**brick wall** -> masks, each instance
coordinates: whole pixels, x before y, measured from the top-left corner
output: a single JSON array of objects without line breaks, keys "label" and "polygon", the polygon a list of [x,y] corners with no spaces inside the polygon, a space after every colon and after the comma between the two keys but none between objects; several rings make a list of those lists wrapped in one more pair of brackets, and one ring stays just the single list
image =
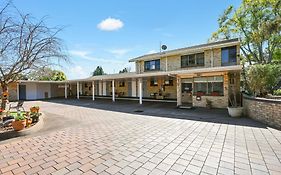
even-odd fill
[{"label": "brick wall", "polygon": [[[216,49],[212,49],[204,50],[205,64],[203,67],[208,67],[212,67],[212,55],[213,57],[213,65],[214,67],[218,67],[221,66],[221,48],[214,48]],[[181,68],[181,56],[179,53],[178,55],[174,55],[170,56],[167,57],[167,69],[168,71],[189,69],[202,68],[202,67],[193,67]],[[143,73],[144,71],[144,61],[137,61],[136,63],[135,61],[136,71],[138,73]],[[160,69],[161,71],[165,71],[166,69],[166,58],[165,56],[160,58]],[[240,53],[240,47],[238,44],[237,49],[237,53]],[[197,51],[199,52],[187,53],[185,54],[190,54],[204,52],[202,51]],[[237,62],[238,66],[240,64],[240,60],[238,59],[237,58]],[[158,58],[156,57],[155,59],[159,59],[159,56]],[[213,50],[213,55],[212,53]]]},{"label": "brick wall", "polygon": [[[159,91],[161,87],[162,86],[163,86],[165,79],[164,77],[157,77],[157,81],[158,85],[156,86],[150,86],[150,82],[151,80],[149,77],[147,83],[147,88],[145,89],[146,93],[148,96],[145,97],[150,97],[150,94],[155,93],[159,93]],[[165,86],[165,88],[164,88],[162,93],[166,96],[167,96],[168,99],[175,99],[177,98],[176,89],[176,81],[177,80],[173,79],[173,85],[171,86]]]},{"label": "brick wall", "polygon": [[[9,97],[9,101],[17,101],[17,83],[12,83],[11,84],[10,83],[8,87]],[[0,94],[2,94],[2,88],[0,88]]]},{"label": "brick wall", "polygon": [[251,97],[244,95],[243,97],[244,115],[273,127],[280,129],[281,129],[281,100],[274,99],[256,98]]},{"label": "brick wall", "polygon": [[229,78],[227,73],[224,73],[224,85],[223,83],[224,89],[224,95],[222,96],[201,96],[201,100],[200,101],[196,100],[196,96],[193,96],[193,106],[200,107],[206,107],[206,99],[210,100],[212,103],[212,107],[217,108],[227,108],[228,104],[228,96]]}]

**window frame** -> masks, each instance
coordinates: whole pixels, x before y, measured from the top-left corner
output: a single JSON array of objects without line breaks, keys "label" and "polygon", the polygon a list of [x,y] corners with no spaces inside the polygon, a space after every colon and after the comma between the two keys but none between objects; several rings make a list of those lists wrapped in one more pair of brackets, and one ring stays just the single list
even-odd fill
[{"label": "window frame", "polygon": [[150,81],[150,85],[151,87],[158,86],[158,79],[156,78],[151,78]]},{"label": "window frame", "polygon": [[[201,52],[199,53],[184,55],[181,56],[181,68],[193,67],[197,67],[204,66],[205,64],[205,56],[204,52]],[[198,61],[200,59],[202,59],[203,58],[203,64],[199,64]],[[190,64],[190,60],[193,59],[194,59],[194,64]],[[200,56],[198,55],[203,55],[203,57],[198,57]]]},{"label": "window frame", "polygon": [[[230,47],[225,47],[221,48],[221,66],[226,66],[237,65],[237,46],[228,46]],[[231,55],[234,54],[230,51],[235,51],[235,62],[233,62],[232,57]],[[223,58],[225,53],[223,52],[226,51],[227,51],[226,56],[227,54],[227,61]]]},{"label": "window frame", "polygon": [[[144,71],[159,71],[160,69],[160,65],[161,67],[160,63],[161,65],[160,59],[154,59],[156,60],[152,60],[144,61]],[[151,69],[152,64],[150,63],[154,62],[154,64],[155,68],[153,69]],[[159,65],[158,63],[159,61]],[[147,65],[148,63],[149,65]],[[149,68],[147,67],[149,66]]]},{"label": "window frame", "polygon": [[[197,96],[198,93],[201,93],[200,97],[201,96],[224,96],[224,80],[223,76],[212,76],[210,77],[197,77],[198,80],[194,80],[194,84],[193,95],[196,96]],[[213,91],[214,87],[214,83],[222,83],[222,92],[218,91]],[[205,91],[196,91],[197,89],[197,84],[200,84],[198,83],[205,84],[206,88]],[[209,92],[210,87],[212,90]],[[217,95],[211,95],[215,93]],[[212,85],[211,86],[211,87],[208,86]]]}]

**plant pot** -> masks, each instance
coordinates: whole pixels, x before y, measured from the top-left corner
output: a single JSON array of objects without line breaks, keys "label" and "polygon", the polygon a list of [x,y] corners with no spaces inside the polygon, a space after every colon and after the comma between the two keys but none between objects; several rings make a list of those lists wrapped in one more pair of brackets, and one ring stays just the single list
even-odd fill
[{"label": "plant pot", "polygon": [[32,107],[31,109],[30,107],[30,112],[33,113],[39,113],[39,108]]},{"label": "plant pot", "polygon": [[31,116],[32,122],[33,123],[34,123],[38,122],[39,116],[40,115],[33,115],[35,116]]},{"label": "plant pot", "polygon": [[26,119],[26,127],[29,127],[32,123],[32,119]]},{"label": "plant pot", "polygon": [[228,112],[231,117],[236,117],[234,118],[241,117],[243,113],[243,107],[228,107]]},{"label": "plant pot", "polygon": [[26,124],[26,120],[16,120],[18,121],[13,121],[12,123],[12,127],[13,127],[15,131],[19,131],[25,128]]}]

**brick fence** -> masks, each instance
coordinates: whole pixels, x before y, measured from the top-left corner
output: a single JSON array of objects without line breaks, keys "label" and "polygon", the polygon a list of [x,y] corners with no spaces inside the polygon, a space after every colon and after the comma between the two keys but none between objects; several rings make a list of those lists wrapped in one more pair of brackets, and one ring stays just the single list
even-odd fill
[{"label": "brick fence", "polygon": [[255,120],[259,121],[275,128],[281,129],[281,100],[276,99],[256,98],[248,96],[244,94],[243,97],[244,115],[249,117]]}]

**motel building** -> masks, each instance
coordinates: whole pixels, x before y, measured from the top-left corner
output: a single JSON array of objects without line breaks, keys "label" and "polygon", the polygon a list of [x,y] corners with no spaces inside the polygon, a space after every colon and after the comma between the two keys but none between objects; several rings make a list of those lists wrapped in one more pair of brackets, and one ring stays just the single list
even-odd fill
[{"label": "motel building", "polygon": [[33,100],[55,98],[74,99],[89,98],[93,100],[100,98],[109,98],[113,101],[124,99],[127,100],[133,100],[141,104],[146,101],[174,102],[179,107],[206,107],[206,101],[211,101],[214,108],[226,108],[229,104],[229,91],[231,86],[236,87],[237,94],[240,94],[240,75],[242,68],[239,57],[240,49],[240,44],[238,39],[231,39],[222,41],[204,44],[140,56],[128,61],[135,63],[135,72],[94,76],[83,79],[70,80],[57,82],[53,81],[34,81],[22,80],[9,86],[10,100]]}]

